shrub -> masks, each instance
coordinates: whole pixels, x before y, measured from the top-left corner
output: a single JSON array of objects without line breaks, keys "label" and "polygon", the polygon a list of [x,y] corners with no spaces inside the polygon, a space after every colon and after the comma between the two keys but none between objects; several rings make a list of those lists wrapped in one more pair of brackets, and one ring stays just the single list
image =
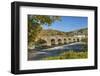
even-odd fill
[{"label": "shrub", "polygon": [[59,55],[60,56],[55,56],[44,58],[46,60],[50,60],[63,59],[79,59],[88,58],[88,54],[87,51],[81,52],[67,51],[69,52],[64,52]]}]

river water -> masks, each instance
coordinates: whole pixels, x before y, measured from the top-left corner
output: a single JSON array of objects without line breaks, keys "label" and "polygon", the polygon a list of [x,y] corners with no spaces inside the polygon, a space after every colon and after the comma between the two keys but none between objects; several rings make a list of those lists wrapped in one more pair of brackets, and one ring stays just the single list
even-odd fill
[{"label": "river water", "polygon": [[72,50],[79,52],[84,50],[84,43],[80,42],[76,42],[78,43],[73,43],[64,45],[51,48],[47,49],[43,49],[40,51],[32,52],[28,53],[29,57],[28,55],[28,60],[42,60],[40,59],[45,58],[51,56],[59,56],[61,53]]}]

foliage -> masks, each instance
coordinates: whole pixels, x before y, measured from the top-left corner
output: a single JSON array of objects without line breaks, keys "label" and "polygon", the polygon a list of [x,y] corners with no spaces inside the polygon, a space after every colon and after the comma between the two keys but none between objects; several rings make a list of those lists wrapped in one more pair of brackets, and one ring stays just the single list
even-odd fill
[{"label": "foliage", "polygon": [[36,38],[41,31],[42,29],[42,27],[37,24],[38,25],[32,25],[34,26],[33,28],[30,21],[28,28],[28,43],[31,44],[33,42],[35,42]]},{"label": "foliage", "polygon": [[54,21],[59,20],[60,20],[60,17],[58,16],[53,16],[41,15],[29,15],[30,19],[28,20],[32,20],[33,25],[35,23],[37,23],[41,25],[51,25]]},{"label": "foliage", "polygon": [[46,41],[41,39],[40,39],[35,43],[39,44],[43,44],[47,42]]},{"label": "foliage", "polygon": [[35,42],[35,45],[39,48],[40,47],[41,48],[45,46],[46,42],[45,40],[39,39],[39,40]]},{"label": "foliage", "polygon": [[42,30],[40,35],[45,36],[56,36],[54,35],[66,36],[66,34],[64,32],[56,30],[50,29],[46,30]]},{"label": "foliage", "polygon": [[55,56],[44,58],[44,60],[50,60],[63,59],[78,59],[87,58],[88,57],[88,53],[86,51],[84,52],[79,52],[71,51],[67,51],[69,52],[64,52],[59,55],[60,56]]},{"label": "foliage", "polygon": [[52,16],[38,15],[28,15],[28,44],[29,46],[34,44],[36,40],[38,37],[38,36],[42,29],[42,25],[50,25],[55,21],[60,20],[60,17],[56,16]]},{"label": "foliage", "polygon": [[87,40],[89,39],[86,38],[82,39],[82,41],[83,42],[87,43],[89,41]]}]

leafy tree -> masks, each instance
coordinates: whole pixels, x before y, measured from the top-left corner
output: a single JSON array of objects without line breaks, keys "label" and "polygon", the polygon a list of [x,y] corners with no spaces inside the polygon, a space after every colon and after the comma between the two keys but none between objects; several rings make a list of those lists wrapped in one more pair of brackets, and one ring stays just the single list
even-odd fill
[{"label": "leafy tree", "polygon": [[82,39],[82,41],[83,42],[87,43],[89,41],[87,40],[89,39],[86,38]]},{"label": "leafy tree", "polygon": [[38,45],[41,46],[46,43],[47,43],[45,40],[41,39],[37,40],[36,43],[37,47]]},{"label": "leafy tree", "polygon": [[59,16],[53,16],[39,15],[28,15],[28,45],[30,46],[34,44],[35,44],[36,40],[38,37],[38,36],[42,29],[42,25],[48,25],[49,26],[54,22],[61,19],[60,18]]}]

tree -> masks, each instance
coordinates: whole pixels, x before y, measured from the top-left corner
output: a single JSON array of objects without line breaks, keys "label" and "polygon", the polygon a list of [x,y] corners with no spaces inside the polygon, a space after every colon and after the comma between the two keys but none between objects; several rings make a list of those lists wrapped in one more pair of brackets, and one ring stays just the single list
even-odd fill
[{"label": "tree", "polygon": [[36,45],[37,45],[41,46],[46,44],[47,42],[45,40],[41,39],[40,38],[37,42],[36,40]]},{"label": "tree", "polygon": [[48,25],[49,26],[54,22],[61,19],[60,18],[59,16],[53,16],[39,15],[28,15],[28,46],[33,46],[31,45],[35,44],[36,40],[37,39],[40,32],[41,32],[43,24],[44,25]]},{"label": "tree", "polygon": [[82,39],[81,41],[86,43],[87,45],[88,39],[86,38]]}]

